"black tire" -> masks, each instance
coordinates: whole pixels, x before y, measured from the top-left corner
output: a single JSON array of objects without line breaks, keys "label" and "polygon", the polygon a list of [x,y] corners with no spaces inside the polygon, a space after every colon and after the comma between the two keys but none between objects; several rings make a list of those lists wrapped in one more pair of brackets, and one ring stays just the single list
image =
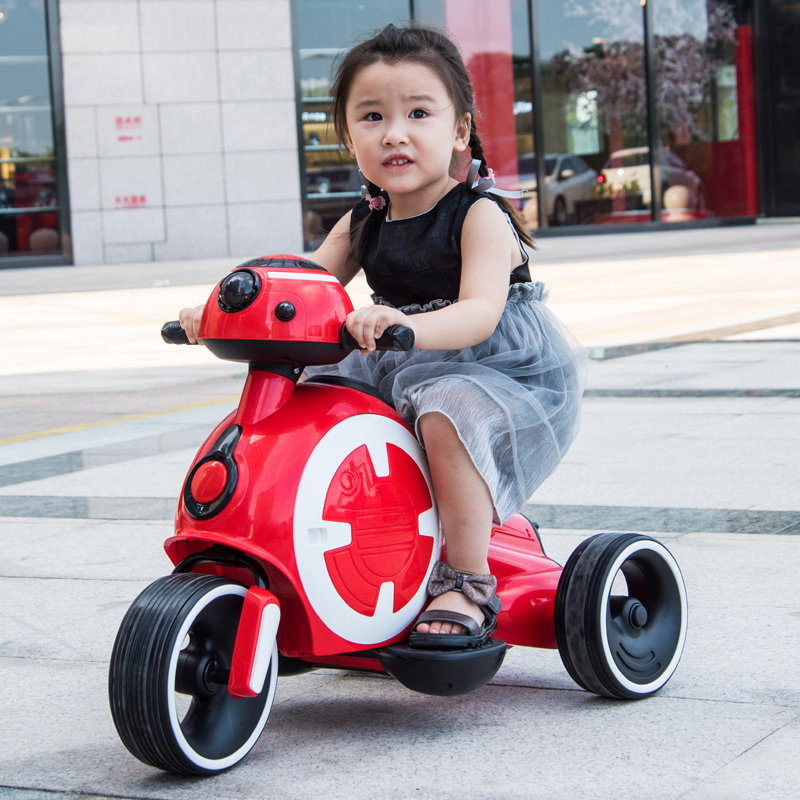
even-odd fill
[{"label": "black tire", "polygon": [[[685,643],[688,615],[685,585],[677,563],[666,547],[649,537],[634,533],[603,533],[587,539],[573,552],[563,570],[556,593],[555,630],[558,647],[564,666],[575,681],[586,690],[600,695],[622,699],[640,699],[653,694],[664,686],[677,668]],[[612,584],[621,572],[627,584],[627,595],[611,595]]]},{"label": "black tire", "polygon": [[[275,646],[262,693],[253,698],[235,699],[229,694],[226,683],[246,587],[227,579],[202,574],[177,574],[159,579],[145,589],[133,603],[122,622],[113,649],[109,671],[109,697],[112,716],[121,740],[134,756],[153,767],[182,774],[213,774],[234,766],[251,750],[265,725],[274,699],[278,658]],[[182,715],[178,706],[188,704],[188,710]]]}]

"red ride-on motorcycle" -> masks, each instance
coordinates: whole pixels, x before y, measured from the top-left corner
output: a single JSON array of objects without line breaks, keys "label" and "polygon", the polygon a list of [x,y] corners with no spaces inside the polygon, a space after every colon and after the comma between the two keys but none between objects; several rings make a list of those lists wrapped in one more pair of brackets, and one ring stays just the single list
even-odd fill
[{"label": "red ride-on motorcycle", "polygon": [[[425,456],[411,429],[372,387],[342,378],[318,377],[297,384],[305,366],[337,363],[356,345],[343,326],[353,304],[336,278],[314,263],[291,255],[271,255],[244,262],[220,282],[204,308],[199,335],[217,357],[250,364],[239,406],[212,431],[191,465],[177,508],[175,533],[164,546],[176,569],[144,589],[122,620],[108,670],[111,712],[121,739],[133,755],[151,766],[183,774],[210,774],[232,767],[250,751],[264,728],[273,703],[277,678],[324,667],[387,673],[416,692],[455,696],[481,687],[497,673],[509,644],[558,649],[570,676],[587,691],[623,699],[643,698],[659,690],[674,673],[683,649],[687,623],[686,590],[676,561],[661,543],[636,533],[603,533],[583,541],[563,569],[543,552],[536,525],[519,514],[492,529],[489,561],[502,605],[495,637],[480,649],[440,651],[413,649],[403,642],[425,604],[427,579],[443,548],[436,504]],[[406,350],[413,346],[413,331],[396,327],[383,334],[378,347]],[[168,342],[188,343],[178,323],[167,323],[161,333]]]}]

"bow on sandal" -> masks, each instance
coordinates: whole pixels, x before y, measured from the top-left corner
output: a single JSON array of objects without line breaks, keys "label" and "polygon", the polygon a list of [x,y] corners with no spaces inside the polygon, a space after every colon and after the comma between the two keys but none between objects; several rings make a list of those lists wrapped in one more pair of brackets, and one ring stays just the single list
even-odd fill
[{"label": "bow on sandal", "polygon": [[[497,581],[494,575],[477,575],[458,572],[439,560],[435,565],[428,583],[427,591],[429,596],[436,597],[450,591],[459,591],[479,606],[485,615],[484,623],[480,626],[471,616],[457,612],[442,610],[429,610],[422,613],[412,629],[408,642],[410,647],[424,649],[462,649],[479,647],[485,645],[497,627],[497,615],[501,609],[501,601],[496,593]],[[467,633],[421,633],[417,631],[419,623],[454,622],[467,628]]]}]

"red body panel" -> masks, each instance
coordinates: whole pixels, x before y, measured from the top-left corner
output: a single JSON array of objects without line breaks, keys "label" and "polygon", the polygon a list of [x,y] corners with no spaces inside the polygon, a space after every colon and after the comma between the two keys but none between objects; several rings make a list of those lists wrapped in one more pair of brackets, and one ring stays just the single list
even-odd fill
[{"label": "red body panel", "polygon": [[[258,587],[251,587],[245,597],[241,614],[232,658],[228,689],[232,696],[243,698],[257,696],[261,690],[260,686],[255,689],[251,687],[251,679],[258,652],[259,639],[262,633],[262,617],[269,606],[277,607],[279,618],[280,604],[276,597],[269,591]],[[262,646],[271,650],[273,642],[262,642]]]},{"label": "red body panel", "polygon": [[530,524],[520,515],[515,515],[502,527],[496,527],[493,532],[489,552],[490,571],[499,579],[497,592],[502,602],[502,610],[498,616],[497,637],[511,644],[545,648],[556,648],[554,623],[555,595],[562,568],[543,554],[537,538],[521,538],[516,528],[521,523]]},{"label": "red body panel", "polygon": [[[309,384],[298,385],[291,401],[256,423],[242,423],[243,433],[234,453],[240,475],[233,496],[222,512],[209,520],[196,520],[189,515],[182,500],[177,508],[176,535],[165,542],[167,554],[175,564],[211,544],[221,544],[252,556],[267,566],[271,589],[280,600],[283,622],[278,634],[279,650],[286,655],[307,658],[317,655],[349,652],[364,648],[331,633],[311,608],[299,579],[293,544],[293,517],[299,481],[309,456],[324,434],[339,422],[356,414],[380,415],[402,423],[394,410],[378,399],[350,388]],[[220,434],[242,416],[239,409],[226,418],[207,439],[191,467],[204,456]],[[263,382],[286,380],[270,372],[252,373],[248,379]],[[392,511],[385,509],[383,523],[391,523]],[[403,640],[401,635],[391,638],[392,642]]]},{"label": "red body panel", "polygon": [[[411,437],[414,451],[421,453],[410,429],[390,406],[369,394],[345,386],[295,382],[269,369],[251,369],[238,409],[220,423],[200,449],[189,473],[233,425],[242,431],[223,458],[237,480],[221,497],[222,507],[204,516],[202,506],[190,512],[182,494],[176,516],[175,533],[164,546],[174,564],[217,544],[244,553],[265,567],[270,591],[252,589],[241,621],[242,645],[237,638],[232,691],[245,695],[254,656],[257,617],[269,601],[280,605],[277,645],[283,655],[319,662],[379,669],[379,662],[346,654],[403,641],[412,622],[382,642],[363,636],[337,635],[323,619],[328,611],[319,600],[314,575],[321,575],[330,585],[343,616],[357,619],[356,627],[379,619],[379,612],[394,614],[422,603],[422,585],[434,557],[431,519],[438,521],[424,463],[391,441]],[[235,313],[221,311],[214,292],[203,313],[200,336],[234,341],[233,360],[237,341],[270,340],[337,343],[344,319],[352,307],[342,286],[321,270],[247,267],[259,276],[262,287],[250,305]],[[535,529],[519,514],[493,530],[489,559],[503,605],[496,635],[510,644],[555,648],[553,620],[554,599],[561,568],[543,554]],[[185,488],[191,501],[193,487],[209,501],[223,484],[221,467],[213,466]],[[369,447],[357,441],[359,427],[368,423],[392,432],[374,452],[385,460],[379,468],[373,463]],[[294,523],[303,516],[309,485],[329,529]],[[340,436],[334,460],[321,472],[308,471],[331,436]],[[196,570],[220,572],[241,579],[243,568],[204,564]],[[273,312],[279,302],[291,302],[298,312],[286,323]],[[314,553],[317,530],[324,544],[321,561]],[[319,487],[314,483],[317,473],[327,476]]]}]

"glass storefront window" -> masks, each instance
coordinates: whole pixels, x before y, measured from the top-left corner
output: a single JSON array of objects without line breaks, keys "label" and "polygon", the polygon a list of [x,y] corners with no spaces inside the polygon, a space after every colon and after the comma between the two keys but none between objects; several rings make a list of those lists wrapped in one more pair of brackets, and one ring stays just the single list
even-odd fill
[{"label": "glass storefront window", "polygon": [[755,133],[752,27],[746,24],[748,3],[728,0],[654,0],[654,57],[658,115],[659,165],[664,221],[682,221],[705,218],[754,215],[758,213],[757,163]]},{"label": "glass storefront window", "polygon": [[[548,226],[631,224],[759,214],[751,0],[379,0],[368,4],[347,0],[297,0],[299,10],[302,116],[306,179],[306,242],[312,248],[360,196],[357,166],[338,147],[328,123],[330,66],[340,50],[391,21],[401,24],[411,18],[447,29],[459,45],[472,77],[478,108],[478,130],[500,187],[528,191],[519,208],[532,229],[542,221]],[[531,63],[531,15],[534,19],[538,64]],[[543,153],[536,154],[536,135]]]},{"label": "glass storefront window", "polygon": [[436,25],[450,31],[460,48],[472,81],[478,111],[476,125],[489,165],[494,171],[498,187],[506,189],[524,189],[527,196],[518,204],[533,228],[537,216],[535,155],[534,151],[529,10],[527,0],[416,0],[415,7],[417,18],[422,22]]},{"label": "glass storefront window", "polygon": [[0,128],[0,258],[9,256],[57,254],[61,252],[57,178],[53,130],[52,103],[44,0],[7,0],[0,4]]},{"label": "glass storefront window", "polygon": [[309,249],[316,249],[333,226],[361,197],[357,165],[336,140],[330,115],[331,102],[330,93],[331,68],[337,55],[349,46],[390,22],[400,24],[410,16],[409,0],[373,0],[369,3],[354,3],[349,0],[298,0],[298,37],[300,64],[301,102],[301,118],[305,172],[306,209],[303,222],[305,246]]},{"label": "glass storefront window", "polygon": [[647,93],[644,42],[644,20],[640,0],[555,0],[538,3],[538,38],[541,60],[543,132],[546,172],[542,194],[548,225],[630,223],[651,220],[650,161],[647,145]]},{"label": "glass storefront window", "polygon": [[[301,116],[305,178],[305,199],[304,236],[306,248],[316,248],[340,217],[350,209],[361,196],[357,165],[336,141],[330,120],[330,75],[333,62],[342,50],[389,23],[406,24],[411,18],[447,29],[460,47],[473,81],[479,112],[477,126],[488,162],[494,168],[500,186],[535,190],[529,33],[528,0],[380,0],[368,4],[341,0],[298,0],[298,33],[301,91]],[[536,194],[532,194],[534,218]]]}]

